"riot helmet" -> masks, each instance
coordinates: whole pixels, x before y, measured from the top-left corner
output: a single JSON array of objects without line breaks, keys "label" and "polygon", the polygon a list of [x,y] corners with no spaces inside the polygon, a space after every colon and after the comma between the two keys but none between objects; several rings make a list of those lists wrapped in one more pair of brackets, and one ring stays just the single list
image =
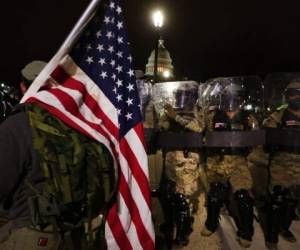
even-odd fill
[{"label": "riot helmet", "polygon": [[299,81],[294,80],[288,84],[284,91],[284,96],[285,100],[288,105],[289,108],[293,110],[300,110],[300,78]]},{"label": "riot helmet", "polygon": [[299,82],[300,84],[300,72],[276,72],[274,73],[270,73],[266,76],[264,80],[265,90],[265,99],[266,107],[269,113],[272,113],[277,110],[280,110],[288,106],[292,109],[294,104],[288,103],[290,100],[290,94],[297,92],[298,87],[296,83]]},{"label": "riot helmet", "polygon": [[178,89],[174,90],[175,104],[175,108],[179,109],[192,110],[194,105],[197,103],[198,95],[198,86],[197,86],[186,84],[181,85]]},{"label": "riot helmet", "polygon": [[226,111],[235,111],[240,110],[245,102],[245,90],[242,85],[236,83],[232,81],[230,81],[227,86],[224,87],[224,90],[222,95],[221,96],[220,104],[220,108]]},{"label": "riot helmet", "polygon": [[199,86],[197,82],[193,81],[176,81],[172,82],[163,82],[154,84],[152,90],[152,97],[157,114],[161,114],[164,112],[164,108],[165,104],[169,104],[177,111],[185,110],[186,111],[193,111],[194,104],[197,104],[198,96],[198,88]]},{"label": "riot helmet", "polygon": [[146,81],[143,79],[137,79],[136,81],[138,93],[139,93],[140,105],[140,109],[142,113],[143,118],[145,114],[144,114],[146,106],[147,106],[151,98],[151,94],[152,88],[151,83]]}]

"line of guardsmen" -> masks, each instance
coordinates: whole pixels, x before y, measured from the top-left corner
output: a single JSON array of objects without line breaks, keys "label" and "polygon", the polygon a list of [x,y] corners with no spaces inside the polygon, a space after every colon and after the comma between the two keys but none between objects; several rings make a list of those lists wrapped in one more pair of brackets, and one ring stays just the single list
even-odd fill
[{"label": "line of guardsmen", "polygon": [[[239,244],[243,247],[250,247],[254,231],[253,222],[255,205],[258,211],[260,223],[265,233],[266,245],[267,249],[277,249],[278,235],[291,242],[295,242],[296,238],[289,229],[292,222],[297,216],[296,212],[297,204],[300,199],[300,79],[290,78],[284,90],[285,106],[267,116],[264,107],[264,88],[260,79],[253,76],[245,77],[225,77],[212,79],[201,85],[192,81],[167,82],[157,83],[152,86],[142,81],[137,83],[140,90],[142,112],[144,116],[145,133],[148,140],[149,154],[154,154],[161,148],[163,155],[163,168],[159,188],[153,192],[160,200],[164,215],[164,223],[160,228],[164,232],[168,250],[172,248],[174,228],[176,230],[175,243],[182,246],[187,245],[189,236],[192,231],[193,214],[197,209],[200,186],[206,191],[206,201],[207,217],[200,235],[209,236],[218,229],[220,212],[224,204],[236,223],[238,240]],[[259,183],[254,185],[253,172],[262,168],[267,177]]]},{"label": "line of guardsmen", "polygon": [[[141,107],[145,116],[146,135],[149,139],[149,153],[153,153],[160,147],[163,152],[163,173],[159,188],[156,193],[160,200],[165,213],[165,222],[162,228],[170,248],[171,247],[174,227],[176,228],[176,235],[175,242],[179,245],[188,245],[188,238],[192,230],[193,214],[197,209],[200,184],[204,187],[206,194],[207,219],[201,234],[208,237],[217,230],[221,208],[225,205],[236,222],[238,239],[242,247],[250,247],[253,232],[253,209],[254,203],[262,216],[260,220],[265,233],[266,244],[269,249],[276,249],[279,232],[287,241],[294,242],[297,240],[289,229],[293,219],[297,216],[297,206],[300,196],[300,78],[289,77],[288,83],[284,91],[285,105],[264,119],[263,98],[263,89],[260,80],[256,77],[229,77],[212,79],[199,86],[197,82],[175,82],[157,83],[151,88],[141,87]],[[5,85],[1,86],[0,92],[1,100],[1,113],[4,119],[8,112],[8,108],[14,105],[15,99],[10,88]],[[252,177],[251,168],[264,169],[268,172],[269,177],[265,182],[261,182],[256,186]],[[147,130],[147,128],[156,128],[154,134],[159,136],[153,136],[153,129]]]}]

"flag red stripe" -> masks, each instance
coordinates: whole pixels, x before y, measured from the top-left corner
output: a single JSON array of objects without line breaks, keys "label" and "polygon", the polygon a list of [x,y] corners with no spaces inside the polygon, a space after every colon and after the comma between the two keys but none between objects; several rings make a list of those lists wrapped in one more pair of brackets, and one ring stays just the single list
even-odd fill
[{"label": "flag red stripe", "polygon": [[[107,221],[110,226],[113,230],[111,230],[114,236],[114,238],[121,249],[127,250],[131,250],[133,249],[128,239],[120,221],[119,217],[117,213],[117,204],[115,204],[109,211],[107,218]],[[28,103],[36,103],[43,108],[44,108],[61,119],[63,121],[78,131],[92,138],[94,138],[87,131],[83,129],[75,123],[74,123],[72,119],[68,118],[64,113],[52,106],[44,103],[37,99],[33,97],[32,97],[27,100]]]},{"label": "flag red stripe", "polygon": [[59,100],[66,110],[73,114],[77,114],[77,116],[76,117],[85,123],[93,129],[95,130],[103,136],[110,142],[110,146],[114,155],[115,159],[117,159],[117,155],[118,155],[116,151],[115,145],[111,140],[109,135],[102,129],[100,125],[92,123],[85,119],[85,117],[81,114],[77,105],[77,104],[72,97],[63,91],[59,89],[51,89],[47,91],[56,96],[57,99]]},{"label": "flag red stripe", "polygon": [[146,147],[146,143],[144,133],[144,129],[142,123],[138,123],[134,128],[135,131],[144,147],[145,149]]},{"label": "flag red stripe", "polygon": [[114,238],[117,242],[117,243],[122,250],[132,250],[133,248],[130,243],[130,242],[127,237],[120,220],[117,211],[117,204],[114,204],[114,205],[110,210],[107,216],[107,222],[112,230],[111,230],[114,236]]},{"label": "flag red stripe", "polygon": [[57,97],[57,98],[65,108],[68,111],[73,114],[75,114],[76,117],[84,122],[101,134],[106,138],[109,140],[110,140],[110,138],[108,134],[98,125],[88,121],[85,118],[80,112],[79,108],[78,108],[77,104],[72,97],[63,91],[59,89],[51,89],[47,91],[52,94]]},{"label": "flag red stripe", "polygon": [[122,172],[121,170],[120,172],[120,192],[124,198],[125,202],[130,213],[132,219],[136,227],[136,229],[138,233],[138,237],[143,248],[144,249],[154,249],[154,243],[148,231],[147,231],[138,211],[138,209],[131,195],[130,190]]},{"label": "flag red stripe", "polygon": [[112,134],[115,138],[118,138],[118,129],[111,121],[106,115],[98,104],[98,102],[88,93],[84,84],[77,80],[71,77],[66,73],[62,67],[57,67],[57,71],[55,75],[53,76],[56,81],[60,81],[60,82],[64,87],[79,91],[82,94],[84,102],[90,109],[95,115],[97,117],[102,120],[107,129],[109,129]]},{"label": "flag red stripe", "polygon": [[[139,211],[133,199],[129,189],[128,185],[122,172],[121,171],[120,177],[121,175],[120,187],[121,193],[124,198],[125,202],[127,205],[131,215],[134,223],[137,229],[142,235],[138,235],[142,244],[145,238],[149,238],[149,240],[153,242],[149,234],[145,228],[143,223],[141,219]],[[47,91],[56,96],[60,101],[65,108],[67,110],[73,114],[76,114],[76,117],[83,121],[87,124],[94,129],[98,131],[102,134],[109,140],[109,137],[102,129],[99,125],[94,124],[88,121],[84,118],[80,112],[76,103],[73,98],[63,91],[59,89],[51,89]],[[145,178],[144,174],[139,167],[136,159],[125,139],[123,139],[120,144],[121,152],[124,151],[124,157],[128,162],[127,155],[131,161],[132,160],[134,164],[130,164],[131,171],[135,177],[139,176],[145,181],[137,181],[138,185],[142,186],[141,190],[143,195],[149,193],[146,185],[141,185],[141,183],[148,183],[147,178]],[[150,201],[145,197],[148,207],[150,207]]]},{"label": "flag red stripe", "polygon": [[[122,153],[125,157],[127,161],[134,164],[130,165],[131,171],[134,176],[136,180],[142,180],[137,182],[150,210],[150,196],[149,191],[148,179],[145,175],[140,166],[135,156],[130,147],[125,139],[120,140],[120,146]],[[62,86],[80,91],[83,95],[87,96],[88,94],[83,84],[76,80],[72,78],[66,78],[66,74],[64,78],[65,80]],[[59,97],[59,99],[64,100],[64,98],[69,99],[66,103],[73,103],[73,112],[79,114],[78,118],[87,122],[91,126],[95,129],[97,129],[94,124],[88,122],[79,112],[76,102],[74,102],[73,98],[68,96],[65,92],[55,89],[57,93],[58,92],[62,92],[60,93],[65,96]],[[135,127],[138,132],[139,138],[143,135],[141,123]],[[91,110],[95,111],[94,113],[97,117],[97,111],[100,110],[95,110],[91,108]],[[109,131],[111,130],[111,127],[108,127]],[[144,140],[143,136],[141,141]],[[62,70],[59,71],[62,72]]]},{"label": "flag red stripe", "polygon": [[51,113],[58,117],[64,122],[73,128],[82,133],[96,140],[97,139],[80,126],[58,109],[52,106],[45,103],[34,97],[30,97],[30,98],[26,100],[26,103],[35,103],[41,107],[47,110]]},{"label": "flag red stripe", "polygon": [[148,178],[146,177],[139,164],[134,153],[132,151],[125,138],[122,138],[120,142],[120,149],[125,158],[126,158],[127,162],[130,162],[129,166],[131,170],[132,174],[138,182],[137,182],[150,210],[150,198],[149,191]]},{"label": "flag red stripe", "polygon": [[58,66],[57,66],[55,70],[52,72],[51,76],[57,83],[62,84],[70,77],[64,69],[60,65]]}]

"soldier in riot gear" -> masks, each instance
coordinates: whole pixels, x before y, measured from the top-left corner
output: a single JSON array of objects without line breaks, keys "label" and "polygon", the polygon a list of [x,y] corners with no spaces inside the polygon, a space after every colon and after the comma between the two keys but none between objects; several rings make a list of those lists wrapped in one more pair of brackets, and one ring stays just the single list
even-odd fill
[{"label": "soldier in riot gear", "polygon": [[[206,160],[207,176],[210,187],[207,196],[207,217],[204,228],[201,233],[204,236],[209,236],[215,232],[218,226],[220,211],[223,205],[226,204],[235,220],[238,230],[237,232],[239,244],[244,247],[250,247],[253,234],[253,200],[249,192],[252,186],[252,178],[247,163],[247,158],[253,146],[261,142],[251,141],[255,136],[251,135],[252,131],[258,129],[258,122],[252,114],[244,110],[244,106],[246,99],[246,94],[245,83],[249,80],[245,77],[231,77],[227,78],[217,78],[212,80],[212,84],[211,91],[209,95],[214,101],[213,106],[215,106],[215,101],[219,100],[218,108],[206,115],[206,143],[207,149]],[[233,195],[229,194],[232,188]]]},{"label": "soldier in riot gear", "polygon": [[266,241],[269,249],[277,249],[278,237],[279,233],[285,239],[290,242],[296,242],[296,238],[289,229],[292,222],[296,215],[297,204],[300,199],[300,146],[299,142],[300,138],[300,80],[292,80],[287,86],[284,91],[284,97],[287,107],[282,108],[270,115],[263,123],[267,130],[267,139],[266,143],[269,156],[270,190],[266,206]]},{"label": "soldier in riot gear", "polygon": [[[192,146],[198,138],[203,129],[203,118],[198,109],[197,101],[198,97],[198,84],[195,82],[169,82],[155,85],[153,91],[157,93],[161,93],[160,96],[153,95],[155,104],[161,107],[157,112],[161,114],[158,122],[161,133],[159,138],[159,142],[164,152],[164,171],[160,188],[164,193],[163,195],[168,201],[164,209],[165,219],[168,228],[170,231],[175,223],[176,225],[176,244],[185,246],[188,242],[188,237],[192,230],[192,225],[193,221],[192,212],[197,209],[198,199],[197,194],[199,187],[199,167],[202,160],[197,145]],[[166,91],[169,95],[162,96]],[[161,100],[166,102],[159,102],[156,100]],[[172,217],[169,215],[173,213]]]}]

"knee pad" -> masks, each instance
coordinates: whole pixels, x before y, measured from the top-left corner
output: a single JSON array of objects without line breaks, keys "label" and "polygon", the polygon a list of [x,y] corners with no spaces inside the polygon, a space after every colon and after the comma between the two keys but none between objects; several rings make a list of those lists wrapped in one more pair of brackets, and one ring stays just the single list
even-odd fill
[{"label": "knee pad", "polygon": [[284,203],[288,196],[290,192],[289,189],[286,188],[282,186],[278,185],[276,185],[275,187],[274,185],[271,195],[270,200],[271,204],[278,205],[280,205]]},{"label": "knee pad", "polygon": [[223,201],[225,198],[226,194],[226,190],[225,185],[219,182],[213,182],[211,183],[210,184],[210,189],[208,195],[209,198],[214,199],[219,201]]},{"label": "knee pad", "polygon": [[248,191],[244,189],[241,189],[237,191],[234,194],[234,199],[239,203],[244,203],[253,205],[253,200]]}]

